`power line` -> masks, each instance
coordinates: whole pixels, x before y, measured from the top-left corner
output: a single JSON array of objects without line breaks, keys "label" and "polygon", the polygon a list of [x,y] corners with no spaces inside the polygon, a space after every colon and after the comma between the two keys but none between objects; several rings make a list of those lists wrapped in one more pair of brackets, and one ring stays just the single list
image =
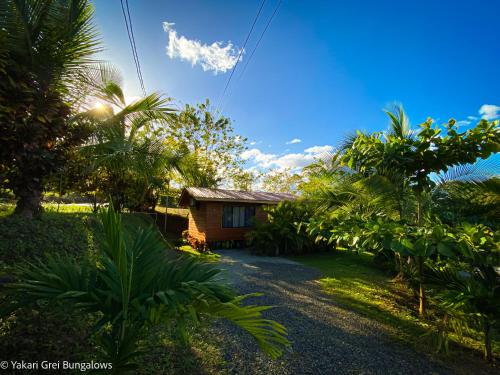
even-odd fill
[{"label": "power line", "polygon": [[[124,18],[128,36],[133,55],[134,63],[136,67],[136,70],[140,85],[144,96],[147,94],[145,88],[141,69],[138,55],[135,41],[130,13],[128,2],[128,0],[125,0],[125,7],[123,1],[124,0],[120,0],[121,4],[122,11]],[[124,10],[126,5],[126,11]],[[128,13],[128,18],[126,17]]]},{"label": "power line", "polygon": [[273,12],[266,25],[249,57],[246,62],[246,63],[243,68],[242,72],[239,77],[239,79],[241,79],[254,54],[259,46],[261,41],[263,38],[272,21],[277,13],[282,3],[282,0],[279,0]]},{"label": "power line", "polygon": [[247,35],[242,48],[241,49],[234,66],[228,79],[225,86],[221,96],[219,100],[219,103],[217,108],[220,108],[223,98],[227,91],[227,89],[231,81],[233,75],[242,55],[244,50],[253,30],[258,19],[260,15],[266,0],[263,0],[255,17],[249,32]]},{"label": "power line", "polygon": [[[252,59],[262,40],[270,25],[277,13],[283,1],[284,0],[279,0],[273,12],[268,20],[268,21],[251,53],[245,64],[241,73],[238,79],[241,80],[248,66]],[[220,112],[222,109],[222,104],[219,110]],[[230,96],[232,92],[229,92],[228,96]]]},{"label": "power line", "polygon": [[132,20],[130,13],[129,7],[128,0],[125,0],[126,7],[130,26],[130,30],[132,38],[133,46],[135,52],[138,68],[138,69],[140,76],[141,86],[144,96],[146,96],[146,92],[140,62],[137,50],[134,33],[133,29]]}]

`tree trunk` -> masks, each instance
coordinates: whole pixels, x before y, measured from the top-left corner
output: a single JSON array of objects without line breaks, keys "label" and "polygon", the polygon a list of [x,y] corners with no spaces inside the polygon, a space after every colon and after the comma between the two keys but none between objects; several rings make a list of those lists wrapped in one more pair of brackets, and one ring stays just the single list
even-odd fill
[{"label": "tree trunk", "polygon": [[18,198],[15,209],[14,214],[21,216],[28,219],[32,219],[37,217],[41,214],[42,210],[41,202],[42,196],[42,189],[40,185],[36,187],[23,187],[15,190],[14,192],[17,198]]},{"label": "tree trunk", "polygon": [[98,192],[94,191],[93,198],[93,212],[96,213],[97,213],[98,210],[97,205],[97,193]]},{"label": "tree trunk", "polygon": [[426,313],[426,295],[424,287],[424,262],[423,257],[417,257],[417,265],[419,281],[419,315],[423,317]]},{"label": "tree trunk", "polygon": [[485,348],[485,358],[488,362],[492,362],[493,360],[492,348],[490,335],[491,327],[489,320],[486,318],[484,318],[483,321],[484,342]]},{"label": "tree trunk", "polygon": [[399,280],[404,280],[404,269],[403,262],[404,262],[403,258],[400,253],[395,253],[395,263],[397,274],[395,277],[395,280],[401,281]]},{"label": "tree trunk", "polygon": [[417,222],[418,226],[421,226],[423,221],[423,216],[422,199],[421,194],[419,191],[416,195],[417,205]]}]

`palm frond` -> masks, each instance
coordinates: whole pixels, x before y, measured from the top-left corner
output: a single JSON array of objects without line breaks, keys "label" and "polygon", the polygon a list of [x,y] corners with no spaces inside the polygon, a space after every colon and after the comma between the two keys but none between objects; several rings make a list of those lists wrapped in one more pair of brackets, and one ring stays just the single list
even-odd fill
[{"label": "palm frond", "polygon": [[390,120],[388,135],[396,137],[402,139],[409,138],[413,137],[414,132],[412,131],[408,117],[405,112],[403,106],[400,104],[394,104],[393,108],[385,110],[385,113],[389,116]]},{"label": "palm frond", "polygon": [[[262,312],[270,308],[265,306],[243,306],[242,301],[246,296],[237,297],[223,278],[221,270],[210,264],[201,263],[193,258],[171,258],[165,252],[165,244],[153,227],[138,229],[132,235],[125,233],[120,214],[111,206],[100,214],[104,238],[99,255],[99,265],[87,263],[80,264],[69,257],[49,258],[47,262],[27,265],[19,269],[20,281],[8,286],[16,303],[12,304],[10,309],[43,299],[54,303],[59,302],[89,312],[100,312],[102,318],[96,325],[95,329],[108,356],[119,366],[132,366],[134,359],[140,352],[137,341],[143,335],[146,325],[161,322],[183,324],[188,320],[197,322],[205,316],[228,319],[241,327],[254,337],[261,348],[273,358],[277,357],[288,344],[285,328],[278,323],[262,317]],[[111,331],[102,329],[107,325],[111,325]]]}]

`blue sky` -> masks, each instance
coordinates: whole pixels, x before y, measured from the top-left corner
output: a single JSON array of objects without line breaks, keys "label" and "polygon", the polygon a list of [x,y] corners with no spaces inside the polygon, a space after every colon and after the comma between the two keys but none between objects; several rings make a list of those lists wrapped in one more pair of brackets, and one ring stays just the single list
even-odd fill
[{"label": "blue sky", "polygon": [[[222,105],[223,114],[230,117],[237,132],[255,143],[245,155],[249,164],[273,168],[302,166],[330,146],[334,146],[347,134],[359,129],[370,131],[384,130],[388,123],[382,109],[397,101],[403,104],[414,126],[430,117],[445,123],[451,116],[468,126],[469,116],[495,118],[500,113],[500,29],[498,25],[499,0],[411,1],[314,1],[284,0],[246,70],[242,71],[255,44],[279,0],[266,0],[263,10],[238,65]],[[206,0],[160,1],[129,0],[137,47],[147,91],[159,91],[176,99],[178,106],[210,99],[215,107],[262,0],[210,1]],[[119,0],[97,0],[95,4],[97,21],[106,50],[102,56],[119,67],[124,74],[126,93],[131,97],[141,95]]]}]

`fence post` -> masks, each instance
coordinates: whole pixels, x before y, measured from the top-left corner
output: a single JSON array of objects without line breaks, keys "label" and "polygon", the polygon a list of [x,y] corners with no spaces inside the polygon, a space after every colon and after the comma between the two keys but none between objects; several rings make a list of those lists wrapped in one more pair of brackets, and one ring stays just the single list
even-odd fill
[{"label": "fence post", "polygon": [[165,207],[164,224],[164,232],[166,235],[167,225],[168,209],[168,193],[166,196]]}]

